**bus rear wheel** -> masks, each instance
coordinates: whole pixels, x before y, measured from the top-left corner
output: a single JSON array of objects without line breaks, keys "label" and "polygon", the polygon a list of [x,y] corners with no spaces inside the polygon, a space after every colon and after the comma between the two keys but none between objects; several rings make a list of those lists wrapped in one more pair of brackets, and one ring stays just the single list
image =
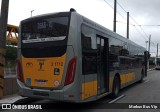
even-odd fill
[{"label": "bus rear wheel", "polygon": [[112,98],[116,98],[118,96],[120,89],[120,81],[118,76],[115,76],[114,80],[113,81],[112,95]]}]

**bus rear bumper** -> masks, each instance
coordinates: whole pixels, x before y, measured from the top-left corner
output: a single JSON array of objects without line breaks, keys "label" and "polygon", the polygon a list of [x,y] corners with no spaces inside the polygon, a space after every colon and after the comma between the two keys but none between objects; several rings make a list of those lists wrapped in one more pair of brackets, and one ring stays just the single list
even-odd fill
[{"label": "bus rear bumper", "polygon": [[70,92],[72,88],[68,87],[64,88],[60,90],[56,90],[40,89],[35,89],[35,88],[33,89],[25,86],[24,83],[23,83],[18,80],[17,81],[17,82],[19,86],[20,90],[19,91],[19,95],[26,97],[30,97],[44,99],[48,99],[57,101],[70,102],[78,102],[80,101],[76,100],[76,97],[74,97],[71,95],[67,96],[69,95],[67,95],[69,91]]},{"label": "bus rear bumper", "polygon": [[38,89],[32,89],[28,87],[26,87],[23,83],[18,80],[17,81],[20,88],[19,93],[19,95],[26,97],[30,97],[44,99],[48,99],[60,101],[63,101],[64,97],[63,99],[64,94],[63,96],[63,90],[52,90]]}]

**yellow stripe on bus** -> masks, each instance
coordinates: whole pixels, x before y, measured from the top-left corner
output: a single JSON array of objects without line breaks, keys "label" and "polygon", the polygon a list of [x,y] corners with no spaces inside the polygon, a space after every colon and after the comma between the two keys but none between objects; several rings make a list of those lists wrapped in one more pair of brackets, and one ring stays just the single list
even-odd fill
[{"label": "yellow stripe on bus", "polygon": [[121,84],[124,84],[131,81],[135,80],[135,72],[130,72],[132,73],[122,74],[120,76],[121,80]]},{"label": "yellow stripe on bus", "polygon": [[82,97],[81,95],[82,100],[84,100],[95,95],[97,95],[97,81],[90,81],[92,82],[82,83]]}]

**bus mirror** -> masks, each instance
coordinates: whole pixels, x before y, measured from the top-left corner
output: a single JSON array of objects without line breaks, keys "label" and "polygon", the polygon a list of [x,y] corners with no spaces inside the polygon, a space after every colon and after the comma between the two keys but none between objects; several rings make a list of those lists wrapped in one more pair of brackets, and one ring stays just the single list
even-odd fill
[{"label": "bus mirror", "polygon": [[148,51],[145,51],[144,53],[145,57],[149,59],[151,55]]},{"label": "bus mirror", "polygon": [[151,54],[148,54],[148,60],[150,58]]}]

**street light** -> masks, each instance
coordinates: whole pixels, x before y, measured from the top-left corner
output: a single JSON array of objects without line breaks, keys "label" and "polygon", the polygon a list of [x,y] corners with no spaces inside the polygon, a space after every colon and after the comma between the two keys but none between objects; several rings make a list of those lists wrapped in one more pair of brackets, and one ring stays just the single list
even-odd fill
[{"label": "street light", "polygon": [[31,10],[31,18],[32,16],[32,12],[35,10]]}]

